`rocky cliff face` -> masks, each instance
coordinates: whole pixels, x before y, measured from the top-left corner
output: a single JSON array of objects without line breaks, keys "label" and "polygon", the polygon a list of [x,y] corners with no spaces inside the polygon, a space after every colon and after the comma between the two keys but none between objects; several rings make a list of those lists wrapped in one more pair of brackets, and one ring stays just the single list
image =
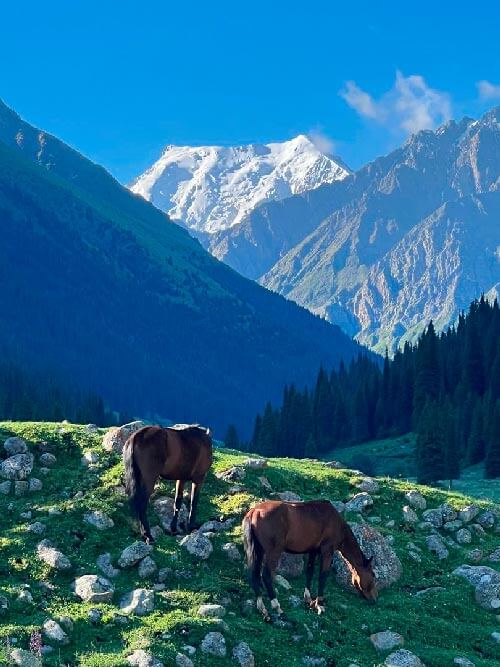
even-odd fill
[{"label": "rocky cliff face", "polygon": [[478,121],[463,119],[460,123],[450,122],[435,132],[423,131],[412,137],[403,147],[365,167],[342,182],[321,188],[298,201],[294,198],[283,202],[281,209],[262,207],[257,212],[272,227],[279,226],[290,210],[292,217],[298,208],[315,228],[260,278],[259,282],[335,322],[360,341],[379,351],[393,347],[402,340],[414,338],[432,317],[441,329],[454,320],[461,309],[482,292],[496,295],[500,281],[500,109],[494,109]]}]

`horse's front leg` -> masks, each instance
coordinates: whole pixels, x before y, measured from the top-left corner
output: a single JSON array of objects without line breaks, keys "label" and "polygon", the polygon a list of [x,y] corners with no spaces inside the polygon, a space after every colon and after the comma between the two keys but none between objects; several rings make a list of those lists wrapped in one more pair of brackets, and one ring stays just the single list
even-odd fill
[{"label": "horse's front leg", "polygon": [[304,601],[307,607],[312,603],[311,588],[314,570],[315,560],[317,555],[317,551],[311,551],[308,555],[308,561],[306,569],[306,585],[304,591]]},{"label": "horse's front leg", "polygon": [[197,527],[195,521],[198,503],[201,490],[203,482],[195,483],[197,482],[192,482],[190,508],[188,524],[188,532],[190,532]]},{"label": "horse's front leg", "polygon": [[184,481],[180,480],[176,480],[176,486],[174,504],[174,511],[171,523],[170,529],[172,534],[177,533],[178,517],[181,508],[183,499]]},{"label": "horse's front leg", "polygon": [[333,548],[327,547],[321,551],[321,564],[318,587],[318,595],[316,599],[311,602],[311,608],[319,615],[325,613],[324,597],[324,593],[326,582],[330,572],[333,555]]}]

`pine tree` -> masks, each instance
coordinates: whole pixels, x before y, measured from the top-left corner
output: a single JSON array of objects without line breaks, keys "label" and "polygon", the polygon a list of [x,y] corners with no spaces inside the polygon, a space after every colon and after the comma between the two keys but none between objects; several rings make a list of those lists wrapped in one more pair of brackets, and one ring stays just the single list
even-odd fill
[{"label": "pine tree", "polygon": [[484,425],[483,406],[481,401],[477,400],[475,404],[472,420],[471,430],[467,447],[467,455],[468,463],[471,465],[477,464],[483,460],[486,452],[486,446],[484,430]]},{"label": "pine tree", "polygon": [[234,424],[229,424],[224,440],[225,447],[230,449],[234,449],[236,450],[240,449],[240,443],[238,435],[237,430]]},{"label": "pine tree", "polygon": [[317,449],[316,442],[312,433],[311,433],[307,439],[304,451],[304,456],[307,458],[316,458],[317,454]]},{"label": "pine tree", "polygon": [[429,483],[445,478],[445,437],[438,407],[435,402],[427,402],[423,409],[419,420],[416,450],[417,482],[425,484]]},{"label": "pine tree", "polygon": [[271,456],[276,453],[277,437],[277,431],[276,414],[270,402],[268,402],[265,408],[260,428],[259,437],[259,447],[257,451],[261,454],[267,456]]}]

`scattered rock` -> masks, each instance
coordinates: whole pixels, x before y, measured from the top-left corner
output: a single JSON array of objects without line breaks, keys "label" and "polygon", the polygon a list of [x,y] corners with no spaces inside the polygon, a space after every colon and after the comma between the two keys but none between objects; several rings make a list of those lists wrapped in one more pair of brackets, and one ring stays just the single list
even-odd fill
[{"label": "scattered rock", "polygon": [[302,500],[300,496],[294,492],[292,491],[286,491],[282,492],[277,492],[275,495],[281,500],[287,502],[299,502]]},{"label": "scattered rock", "polygon": [[423,495],[417,490],[410,490],[405,494],[405,498],[406,498],[410,506],[416,509],[421,510],[425,510],[427,504],[425,499]]},{"label": "scattered rock", "polygon": [[500,547],[497,547],[495,551],[494,551],[488,556],[488,560],[491,562],[500,562]]},{"label": "scattered rock", "polygon": [[424,663],[415,655],[409,651],[404,649],[400,649],[395,652],[390,654],[385,660],[384,664],[389,667],[424,667]]},{"label": "scattered rock", "polygon": [[254,656],[249,646],[246,642],[240,642],[234,647],[232,652],[233,656],[240,666],[241,667],[254,667],[255,661]]},{"label": "scattered rock", "polygon": [[16,480],[18,481],[14,481],[14,495],[17,496],[22,496],[26,494],[29,490],[29,482],[24,480]]},{"label": "scattered rock", "polygon": [[23,604],[33,604],[34,602],[33,596],[29,590],[24,590],[19,593],[19,594],[17,598],[17,602]]},{"label": "scattered rock", "polygon": [[31,477],[29,479],[29,486],[28,488],[29,492],[36,492],[42,490],[43,486],[43,484],[41,480],[37,478]]},{"label": "scattered rock", "polygon": [[158,575],[158,581],[161,583],[165,582],[172,574],[172,570],[168,567],[164,567],[159,570]]},{"label": "scattered rock", "polygon": [[472,551],[467,552],[466,557],[470,562],[477,563],[481,561],[484,555],[482,550],[477,548],[475,549],[470,550]]},{"label": "scattered rock", "polygon": [[202,604],[198,609],[198,615],[203,617],[218,618],[222,618],[226,613],[226,609],[222,605],[216,604]]},{"label": "scattered rock", "polygon": [[144,422],[140,421],[134,421],[119,427],[115,427],[107,431],[103,438],[102,446],[107,451],[113,451],[121,455],[125,443],[129,436],[145,426]]},{"label": "scattered rock", "polygon": [[26,442],[20,437],[13,436],[6,439],[4,443],[4,448],[9,457],[17,454],[28,453],[28,448]]},{"label": "scattered rock", "polygon": [[5,481],[1,483],[0,484],[0,493],[4,495],[8,495],[11,491],[12,486],[12,482],[10,481]]},{"label": "scattered rock", "polygon": [[54,547],[52,545],[48,540],[42,540],[37,546],[37,554],[39,558],[51,567],[57,570],[67,570],[71,569],[72,565],[68,557]]},{"label": "scattered rock", "polygon": [[131,567],[150,554],[153,550],[153,546],[141,541],[136,541],[123,550],[118,561],[119,568],[126,568]]},{"label": "scattered rock", "polygon": [[24,480],[28,478],[31,473],[33,468],[34,458],[32,454],[28,453],[18,453],[4,460],[0,464],[0,477],[4,479],[13,480]]},{"label": "scattered rock", "polygon": [[339,514],[341,514],[345,511],[346,507],[345,503],[341,501],[335,500],[331,500],[330,502]]},{"label": "scattered rock", "polygon": [[46,452],[41,455],[39,460],[42,465],[46,467],[50,467],[56,464],[57,460],[56,456],[51,453],[47,452]]},{"label": "scattered rock", "polygon": [[217,657],[226,657],[226,644],[224,636],[219,632],[208,632],[204,638],[201,643],[201,652],[207,655],[211,655]]},{"label": "scattered rock", "polygon": [[291,585],[286,578],[279,574],[276,574],[274,578],[274,583],[279,586],[280,586],[286,590],[291,590]]},{"label": "scattered rock", "polygon": [[139,577],[144,578],[150,577],[154,575],[157,571],[157,567],[156,563],[150,556],[146,556],[143,560],[141,560],[138,567],[138,571]]},{"label": "scattered rock", "polygon": [[194,664],[190,658],[185,655],[181,653],[177,653],[176,658],[176,667],[194,667]]},{"label": "scattered rock", "polygon": [[370,640],[375,648],[380,651],[389,651],[395,648],[404,644],[404,638],[400,634],[390,631],[385,631],[377,633],[370,635]]},{"label": "scattered rock", "polygon": [[434,593],[446,591],[446,588],[439,586],[433,586],[421,590],[415,593],[416,598],[417,597],[421,597],[430,593]]},{"label": "scattered rock", "polygon": [[476,522],[484,529],[488,529],[491,528],[495,525],[496,517],[495,513],[490,510],[486,510],[477,516]]},{"label": "scattered rock", "polygon": [[128,664],[134,667],[164,667],[164,664],[152,654],[141,649],[138,649],[126,658]]},{"label": "scattered rock", "polygon": [[458,516],[458,513],[453,507],[446,503],[440,505],[438,509],[441,511],[442,518],[444,523],[456,520]]},{"label": "scattered rock", "polygon": [[106,530],[111,528],[115,525],[113,519],[101,511],[97,510],[84,514],[84,521],[88,524],[94,527],[98,530]]},{"label": "scattered rock", "polygon": [[218,532],[230,529],[234,523],[234,519],[229,518],[224,521],[212,520],[205,522],[198,530],[203,533],[214,532]]},{"label": "scattered rock", "polygon": [[500,632],[497,632],[495,631],[491,633],[491,638],[495,641],[500,643]]},{"label": "scattered rock", "polygon": [[[161,526],[165,531],[170,532],[172,519],[174,514],[175,505],[174,504],[174,499],[169,497],[159,497],[153,504],[154,509],[160,521]],[[186,505],[182,503],[178,516],[178,523],[180,524],[187,523],[188,519],[188,511]]]},{"label": "scattered rock", "polygon": [[98,463],[99,459],[97,452],[89,450],[84,452],[82,457],[81,462],[83,466],[88,467],[92,466]]},{"label": "scattered rock", "polygon": [[304,556],[299,554],[292,554],[283,552],[278,562],[277,571],[281,576],[293,578],[302,575],[304,568]]},{"label": "scattered rock", "polygon": [[470,532],[467,528],[460,528],[462,529],[458,530],[455,536],[456,539],[459,544],[469,544],[472,540],[472,536]]},{"label": "scattered rock", "polygon": [[189,553],[203,560],[208,559],[214,549],[209,539],[202,532],[197,531],[188,535],[187,535],[180,541],[180,545],[184,547]]},{"label": "scattered rock", "polygon": [[261,485],[266,491],[270,492],[272,491],[272,487],[268,479],[264,476],[259,476],[258,479]]},{"label": "scattered rock", "polygon": [[480,510],[477,505],[470,505],[461,509],[458,513],[458,518],[465,523],[468,523],[474,519],[478,515]]},{"label": "scattered rock", "polygon": [[106,578],[96,575],[89,574],[78,577],[74,582],[73,587],[75,594],[85,602],[98,603],[111,601],[114,591],[114,587]]},{"label": "scattered rock", "polygon": [[231,561],[236,561],[241,560],[241,555],[236,545],[232,542],[228,542],[222,545],[222,550],[227,556]]},{"label": "scattered rock", "polygon": [[444,523],[443,528],[445,530],[448,532],[452,532],[458,530],[462,527],[463,523],[461,520],[457,519],[455,520],[449,521]]},{"label": "scattered rock", "polygon": [[266,468],[268,464],[266,459],[258,458],[249,458],[245,460],[244,465],[245,467],[253,469],[259,469]]},{"label": "scattered rock", "polygon": [[379,491],[379,485],[378,481],[370,477],[365,477],[360,481],[355,483],[356,488],[360,490],[361,492],[376,493]]},{"label": "scattered rock", "polygon": [[453,575],[461,577],[474,586],[475,590],[475,599],[481,607],[490,611],[497,611],[500,607],[500,572],[486,566],[477,566],[463,565],[453,571]]},{"label": "scattered rock", "polygon": [[216,477],[221,480],[228,482],[236,482],[244,480],[245,476],[245,468],[242,466],[234,466],[227,470],[220,472],[216,473]]},{"label": "scattered rock", "polygon": [[38,656],[31,652],[22,649],[16,648],[10,652],[10,657],[14,665],[21,667],[42,667],[42,659]]},{"label": "scattered rock", "polygon": [[442,539],[439,535],[431,535],[426,538],[427,549],[436,555],[439,560],[444,560],[450,555]]},{"label": "scattered rock", "polygon": [[311,656],[304,656],[302,659],[302,664],[306,666],[307,667],[325,667],[327,663],[325,659],[323,658]]},{"label": "scattered rock", "polygon": [[406,505],[402,508],[403,521],[408,524],[414,524],[418,522],[418,517],[416,513],[410,506]]},{"label": "scattered rock", "polygon": [[9,604],[8,600],[5,596],[1,595],[0,596],[0,617],[4,615],[5,615],[9,608]]},{"label": "scattered rock", "polygon": [[124,614],[134,614],[141,616],[148,614],[154,610],[154,591],[140,588],[142,589],[135,589],[124,595],[120,602],[120,608]]},{"label": "scattered rock", "polygon": [[468,659],[463,657],[455,657],[453,661],[454,664],[463,667],[475,667],[475,663],[474,663]]},{"label": "scattered rock", "polygon": [[[373,568],[379,590],[387,587],[399,579],[402,573],[402,566],[395,552],[381,533],[371,526],[366,524],[349,524],[363,552],[366,557],[373,557]],[[336,573],[337,581],[345,588],[349,590],[353,589],[352,585],[351,574],[346,564],[339,554],[335,553],[333,563]]]},{"label": "scattered rock", "polygon": [[345,469],[346,466],[340,462],[336,461],[327,461],[329,462],[324,462],[324,466],[329,468],[336,469]]},{"label": "scattered rock", "polygon": [[361,512],[365,509],[373,506],[373,499],[367,492],[362,492],[357,494],[348,501],[345,505],[346,511],[351,512]]},{"label": "scattered rock", "polygon": [[110,578],[114,578],[118,575],[120,571],[112,566],[111,557],[110,553],[105,553],[98,556],[96,563],[97,567],[101,570],[106,577]]},{"label": "scattered rock", "polygon": [[43,636],[49,641],[64,645],[69,643],[69,639],[67,635],[62,628],[56,621],[52,619],[48,619],[43,623],[42,630]]},{"label": "scattered rock", "polygon": [[441,509],[430,509],[423,512],[424,521],[430,523],[433,527],[437,528],[441,528],[443,525],[443,515]]}]

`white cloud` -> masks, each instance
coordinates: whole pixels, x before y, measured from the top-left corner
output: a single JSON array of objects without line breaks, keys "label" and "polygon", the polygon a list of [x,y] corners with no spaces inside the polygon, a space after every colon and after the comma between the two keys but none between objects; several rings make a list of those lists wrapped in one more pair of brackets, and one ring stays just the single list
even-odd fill
[{"label": "white cloud", "polygon": [[314,129],[309,132],[308,135],[309,138],[319,151],[325,154],[330,155],[334,154],[335,148],[335,144],[333,140],[322,132],[320,129]]},{"label": "white cloud", "polygon": [[481,100],[487,100],[500,99],[500,85],[493,84],[486,80],[480,80],[476,85],[478,90],[479,96]]},{"label": "white cloud", "polygon": [[379,124],[405,131],[407,133],[413,133],[423,129],[432,129],[450,118],[452,114],[452,106],[450,97],[447,93],[430,88],[423,77],[419,75],[411,75],[406,77],[398,71],[392,88],[376,100],[368,93],[351,81],[346,83],[346,88],[339,93],[360,115],[374,120]]}]

